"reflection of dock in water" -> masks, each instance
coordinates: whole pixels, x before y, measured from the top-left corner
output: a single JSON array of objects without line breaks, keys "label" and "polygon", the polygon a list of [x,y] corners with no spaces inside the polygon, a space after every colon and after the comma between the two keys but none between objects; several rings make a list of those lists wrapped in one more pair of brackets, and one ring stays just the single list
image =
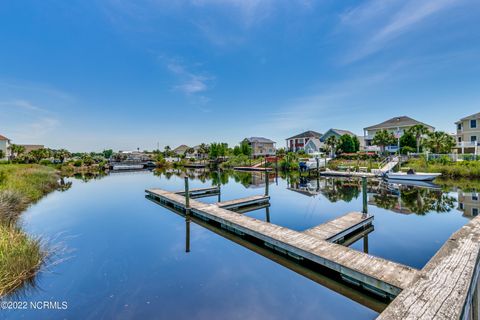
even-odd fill
[{"label": "reflection of dock in water", "polygon": [[[159,189],[146,190],[149,198],[163,203],[176,209],[187,212],[210,223],[255,241],[260,241],[263,245],[300,261],[304,260],[319,266],[325,267],[339,274],[345,281],[363,288],[386,298],[393,298],[412,281],[417,272],[415,269],[387,260],[366,254],[335,243],[320,239],[314,236],[255,219],[247,216],[223,209],[214,204],[208,204],[189,199],[174,193]],[[367,220],[363,226],[371,225],[371,220]],[[349,233],[341,236],[346,238]],[[351,233],[360,230],[354,229]]]},{"label": "reflection of dock in water", "polygon": [[[186,238],[185,248],[186,252],[191,252],[190,233],[190,223],[193,222],[233,242],[238,244],[279,264],[317,283],[377,312],[383,311],[387,305],[387,300],[380,297],[349,283],[344,281],[338,274],[328,269],[308,261],[300,261],[286,254],[273,250],[260,241],[242,236],[218,226],[216,226],[194,215],[186,215],[184,211],[173,208],[165,203],[146,196],[151,200],[165,208],[185,218],[186,232]],[[372,225],[366,229],[354,235],[342,243],[349,245],[360,239],[367,237],[368,233],[374,230]],[[249,211],[261,209],[265,205],[251,206]],[[266,220],[268,223],[269,218],[268,205],[266,208]]]}]

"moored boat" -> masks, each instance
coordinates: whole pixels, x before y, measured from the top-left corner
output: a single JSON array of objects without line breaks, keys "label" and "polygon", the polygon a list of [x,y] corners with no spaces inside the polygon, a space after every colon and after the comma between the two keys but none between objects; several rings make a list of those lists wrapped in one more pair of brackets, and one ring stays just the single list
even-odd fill
[{"label": "moored boat", "polygon": [[389,172],[385,175],[387,179],[402,180],[427,181],[431,181],[441,175],[441,173],[415,173],[395,172]]}]

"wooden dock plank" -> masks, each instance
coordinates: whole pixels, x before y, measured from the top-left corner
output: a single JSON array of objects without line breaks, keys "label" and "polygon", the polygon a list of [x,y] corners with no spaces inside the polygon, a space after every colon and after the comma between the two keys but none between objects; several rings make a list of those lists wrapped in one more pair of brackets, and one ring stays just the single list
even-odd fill
[{"label": "wooden dock plank", "polygon": [[476,217],[449,238],[442,247],[421,271],[416,280],[397,297],[377,319],[387,319],[391,320],[406,319],[468,319],[472,301],[478,279],[478,263],[480,256],[480,217]]},{"label": "wooden dock plank", "polygon": [[270,198],[269,196],[259,195],[253,195],[255,196],[251,196],[243,198],[236,199],[225,201],[215,203],[218,207],[230,209],[232,208],[236,208],[244,206],[257,204],[260,203],[268,202]]},{"label": "wooden dock plank", "polygon": [[[400,293],[401,289],[406,288],[416,277],[418,273],[416,269],[364,253],[336,244],[321,240],[313,236],[232,212],[221,208],[213,204],[207,204],[191,199],[190,204],[192,212],[264,241],[269,244],[320,264],[332,269],[361,283],[394,296]],[[148,193],[178,205],[185,205],[185,198],[177,194],[152,190],[147,190]]]},{"label": "wooden dock plank", "polygon": [[302,232],[304,233],[320,239],[330,241],[335,241],[340,238],[357,230],[363,228],[372,223],[373,219],[373,216],[365,216],[364,214],[357,212],[352,212],[335,219],[306,230]]},{"label": "wooden dock plank", "polygon": [[[190,189],[189,192],[191,194],[197,193],[210,192],[214,192],[219,190],[218,187],[209,187],[205,188],[198,188]],[[182,195],[185,195],[185,191],[184,190],[175,192],[174,193]],[[156,190],[158,190],[157,188]]]}]

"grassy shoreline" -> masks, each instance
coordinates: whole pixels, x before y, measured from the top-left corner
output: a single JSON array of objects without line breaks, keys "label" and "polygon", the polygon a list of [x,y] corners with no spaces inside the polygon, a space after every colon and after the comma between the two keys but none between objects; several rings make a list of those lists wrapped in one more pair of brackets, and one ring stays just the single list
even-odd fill
[{"label": "grassy shoreline", "polygon": [[402,165],[403,168],[409,168],[413,169],[418,172],[441,173],[444,178],[480,178],[480,161],[465,161],[455,162],[447,161],[443,163],[439,161],[427,161],[424,159],[412,159]]},{"label": "grassy shoreline", "polygon": [[60,186],[58,182],[59,176],[57,170],[49,167],[38,165],[6,164],[0,166],[0,297],[9,294],[26,282],[32,279],[46,258],[46,253],[39,240],[29,237],[17,224],[19,216],[24,210],[47,194],[55,190]]}]

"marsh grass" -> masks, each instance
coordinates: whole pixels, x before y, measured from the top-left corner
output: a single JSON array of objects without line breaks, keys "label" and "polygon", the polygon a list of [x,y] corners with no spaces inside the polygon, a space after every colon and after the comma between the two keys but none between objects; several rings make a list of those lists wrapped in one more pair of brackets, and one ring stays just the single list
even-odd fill
[{"label": "marsh grass", "polygon": [[480,161],[468,161],[450,162],[428,161],[428,162],[423,159],[412,159],[402,165],[413,169],[419,172],[433,172],[442,173],[442,176],[446,178],[480,178]]},{"label": "marsh grass", "polygon": [[0,165],[0,297],[9,294],[27,282],[32,282],[36,273],[44,262],[47,254],[39,239],[30,237],[19,227],[17,222],[20,215],[28,206],[59,187],[59,177],[56,170],[49,167],[37,165],[8,165]]}]

